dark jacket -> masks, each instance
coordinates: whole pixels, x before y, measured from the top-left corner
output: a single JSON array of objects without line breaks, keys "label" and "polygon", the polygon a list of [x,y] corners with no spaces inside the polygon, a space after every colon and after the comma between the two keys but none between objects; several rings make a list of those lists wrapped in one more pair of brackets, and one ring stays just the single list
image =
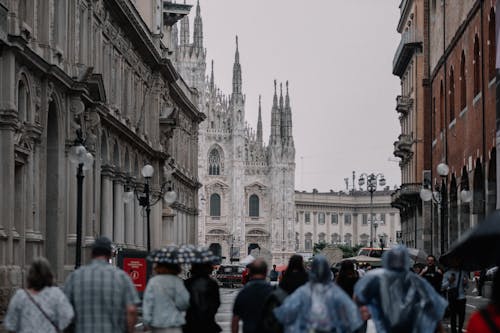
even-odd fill
[{"label": "dark jacket", "polygon": [[190,305],[186,313],[186,323],[183,329],[183,333],[196,333],[200,332],[213,333],[221,332],[221,328],[215,321],[215,316],[220,305],[219,285],[214,280],[207,276],[193,276],[185,281],[185,285],[190,294]]},{"label": "dark jacket", "polygon": [[308,281],[308,276],[307,272],[303,271],[298,271],[286,272],[287,271],[283,272],[283,277],[281,282],[279,285],[287,294],[291,294],[292,293],[298,288],[304,284]]}]

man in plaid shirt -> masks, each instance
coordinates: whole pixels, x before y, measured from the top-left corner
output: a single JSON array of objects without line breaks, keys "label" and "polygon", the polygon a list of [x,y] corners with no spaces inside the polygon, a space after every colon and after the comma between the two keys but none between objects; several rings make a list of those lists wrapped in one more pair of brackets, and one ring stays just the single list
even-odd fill
[{"label": "man in plaid shirt", "polygon": [[137,317],[137,310],[136,306],[139,302],[138,295],[130,278],[125,272],[110,265],[109,261],[112,252],[111,241],[106,237],[97,238],[92,247],[92,259],[91,263],[76,270],[69,276],[64,286],[64,291],[74,308],[75,314],[75,328],[77,333],[122,332],[133,332]]}]

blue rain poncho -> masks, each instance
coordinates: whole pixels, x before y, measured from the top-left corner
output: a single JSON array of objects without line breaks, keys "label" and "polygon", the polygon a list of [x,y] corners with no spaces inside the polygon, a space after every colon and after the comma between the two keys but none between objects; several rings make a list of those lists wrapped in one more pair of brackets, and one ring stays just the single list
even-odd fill
[{"label": "blue rain poncho", "polygon": [[354,294],[358,302],[368,306],[378,333],[395,333],[399,332],[412,333],[425,333],[434,332],[438,323],[442,318],[448,302],[439,295],[431,285],[425,280],[409,270],[410,261],[407,249],[403,246],[396,246],[383,255],[383,268],[372,270],[359,280],[355,287]]},{"label": "blue rain poncho", "polygon": [[332,282],[332,275],[327,261],[325,257],[319,255],[314,257],[310,274],[310,279],[308,283],[300,287],[286,299],[282,305],[274,310],[275,317],[284,325],[285,333],[299,333],[315,331],[336,332],[353,332],[360,328],[363,324],[358,307],[342,289]]}]

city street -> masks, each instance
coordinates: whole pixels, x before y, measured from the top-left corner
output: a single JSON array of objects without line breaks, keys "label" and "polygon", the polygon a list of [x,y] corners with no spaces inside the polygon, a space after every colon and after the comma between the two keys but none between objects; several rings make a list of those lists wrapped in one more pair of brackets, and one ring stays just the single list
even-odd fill
[{"label": "city street", "polygon": [[[224,288],[220,288],[221,300],[221,305],[216,316],[216,322],[222,327],[223,333],[227,333],[231,332],[231,326],[232,310],[235,298],[240,290],[240,288],[234,289]],[[241,330],[241,323],[240,325],[240,332]]]}]

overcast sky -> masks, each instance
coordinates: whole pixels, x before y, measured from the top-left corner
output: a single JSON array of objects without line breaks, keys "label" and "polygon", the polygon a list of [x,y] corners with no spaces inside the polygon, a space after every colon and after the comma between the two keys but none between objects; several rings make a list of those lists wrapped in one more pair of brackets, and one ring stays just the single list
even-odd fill
[{"label": "overcast sky", "polygon": [[[344,178],[348,177],[352,183],[352,172],[383,172],[389,185],[400,184],[400,170],[392,155],[393,144],[400,132],[398,117],[395,108],[395,99],[400,90],[399,80],[392,73],[392,59],[400,39],[395,29],[399,16],[399,0],[200,0],[204,31],[204,45],[207,49],[207,74],[210,70],[210,60],[215,60],[215,83],[228,94],[231,90],[235,45],[235,34],[239,36],[240,61],[242,66],[243,91],[246,96],[246,120],[256,129],[258,107],[258,95],[262,93],[262,103],[264,140],[268,142],[274,78],[284,82],[289,79],[296,155],[296,189],[309,191],[315,188],[321,191],[345,189]],[[191,17],[191,30],[195,10],[193,6]],[[196,4],[194,0],[188,0],[187,3]]]}]

